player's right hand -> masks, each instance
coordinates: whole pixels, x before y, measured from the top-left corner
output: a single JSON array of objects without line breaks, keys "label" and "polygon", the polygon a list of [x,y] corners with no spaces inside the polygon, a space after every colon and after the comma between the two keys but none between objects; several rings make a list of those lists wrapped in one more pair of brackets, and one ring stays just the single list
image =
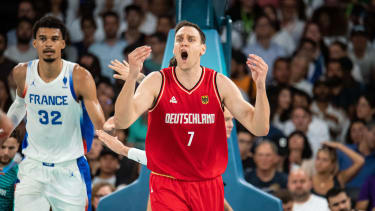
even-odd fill
[{"label": "player's right hand", "polygon": [[143,66],[143,63],[147,57],[151,54],[151,47],[149,46],[142,46],[137,48],[128,55],[129,69],[129,74],[128,78],[130,78],[130,77],[136,80]]},{"label": "player's right hand", "polygon": [[113,131],[111,130],[115,129],[114,117],[113,116],[111,117],[104,123],[103,127],[104,131]]}]

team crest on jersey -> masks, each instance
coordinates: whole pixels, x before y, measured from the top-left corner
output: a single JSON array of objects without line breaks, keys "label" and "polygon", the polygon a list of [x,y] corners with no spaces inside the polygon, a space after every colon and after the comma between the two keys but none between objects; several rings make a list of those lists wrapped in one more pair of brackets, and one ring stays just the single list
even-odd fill
[{"label": "team crest on jersey", "polygon": [[67,88],[67,78],[65,76],[63,79],[63,84],[64,82],[63,88]]},{"label": "team crest on jersey", "polygon": [[208,95],[204,95],[206,96],[201,96],[202,102],[202,104],[208,104],[209,102],[209,100]]}]

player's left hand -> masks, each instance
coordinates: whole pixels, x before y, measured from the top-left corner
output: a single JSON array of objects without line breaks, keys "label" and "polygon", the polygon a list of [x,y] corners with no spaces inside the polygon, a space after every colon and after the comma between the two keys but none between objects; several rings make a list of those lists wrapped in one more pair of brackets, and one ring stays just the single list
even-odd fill
[{"label": "player's left hand", "polygon": [[268,71],[268,66],[261,57],[258,56],[254,54],[249,54],[246,63],[250,70],[252,75],[252,77],[256,84],[257,88],[264,88],[265,86],[267,73]]}]

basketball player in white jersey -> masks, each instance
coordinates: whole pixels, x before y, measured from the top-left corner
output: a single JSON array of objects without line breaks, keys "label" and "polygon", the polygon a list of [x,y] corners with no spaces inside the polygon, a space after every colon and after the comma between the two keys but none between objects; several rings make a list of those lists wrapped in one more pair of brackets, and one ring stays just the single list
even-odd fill
[{"label": "basketball player in white jersey", "polygon": [[97,99],[95,83],[89,72],[77,64],[66,61],[61,58],[61,51],[65,48],[66,29],[62,22],[52,17],[44,17],[35,23],[33,30],[34,39],[32,44],[37,50],[39,59],[17,65],[12,72],[17,85],[17,97],[8,112],[8,116],[12,121],[15,128],[27,112],[26,134],[22,145],[25,158],[20,164],[18,176],[19,182],[16,186],[15,197],[15,211],[33,210],[44,211],[55,210],[65,210],[74,211],[91,210],[91,181],[89,167],[84,155],[90,148],[95,129],[102,129],[104,122],[104,115]]}]

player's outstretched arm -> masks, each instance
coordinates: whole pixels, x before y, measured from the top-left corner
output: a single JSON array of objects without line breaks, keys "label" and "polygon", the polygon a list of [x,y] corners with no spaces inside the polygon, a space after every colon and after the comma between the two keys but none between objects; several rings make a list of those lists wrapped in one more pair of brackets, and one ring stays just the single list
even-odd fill
[{"label": "player's outstretched arm", "polygon": [[97,98],[96,87],[95,83],[91,75],[87,70],[80,66],[76,65],[73,74],[73,82],[74,88],[78,98],[82,97],[84,103],[90,118],[96,130],[97,129],[102,129],[104,124],[105,120],[104,114],[100,105]]},{"label": "player's outstretched arm", "polygon": [[160,91],[161,83],[162,79],[160,73],[153,73],[144,79],[135,92],[135,84],[136,82],[144,61],[151,53],[151,48],[147,46],[142,46],[137,48],[129,54],[128,58],[129,62],[129,73],[126,82],[123,87],[117,99],[115,104],[115,108],[114,123],[116,128],[122,129],[127,128],[143,113],[148,109],[152,107],[154,100],[157,96],[159,89]]},{"label": "player's outstretched arm", "polygon": [[251,71],[253,79],[256,83],[257,90],[255,107],[254,107],[244,100],[239,90],[235,84],[228,78],[222,74],[218,74],[217,79],[217,84],[220,95],[224,104],[237,120],[244,126],[252,133],[257,136],[264,136],[268,134],[269,129],[269,125],[270,111],[268,99],[266,93],[266,88],[265,84],[266,76],[268,69],[267,64],[258,56],[252,54],[248,56],[247,64]]},{"label": "player's outstretched arm", "polygon": [[107,146],[112,150],[117,153],[125,156],[129,158],[130,159],[142,164],[143,165],[147,165],[147,160],[145,151],[125,146],[118,138],[110,135],[104,131],[102,130],[97,130],[96,133],[99,139]]}]

